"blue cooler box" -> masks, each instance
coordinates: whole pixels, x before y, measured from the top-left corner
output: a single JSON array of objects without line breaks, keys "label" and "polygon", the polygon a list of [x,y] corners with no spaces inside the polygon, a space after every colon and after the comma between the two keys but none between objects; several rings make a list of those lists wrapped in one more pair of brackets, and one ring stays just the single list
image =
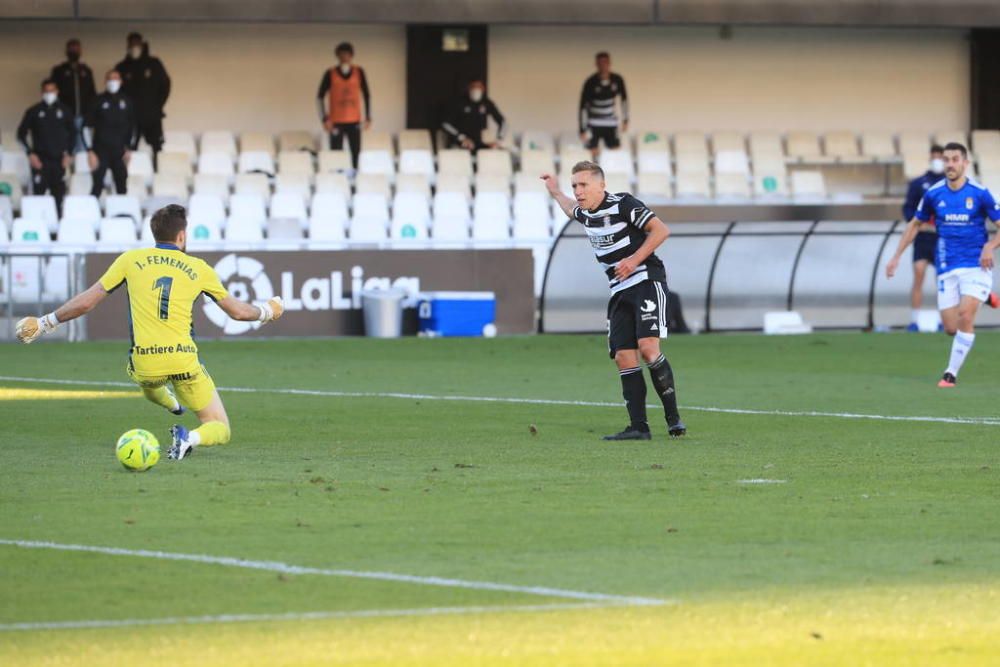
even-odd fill
[{"label": "blue cooler box", "polygon": [[495,321],[496,299],[494,292],[442,292],[422,293],[418,300],[419,334],[429,336],[479,336],[495,334]]}]

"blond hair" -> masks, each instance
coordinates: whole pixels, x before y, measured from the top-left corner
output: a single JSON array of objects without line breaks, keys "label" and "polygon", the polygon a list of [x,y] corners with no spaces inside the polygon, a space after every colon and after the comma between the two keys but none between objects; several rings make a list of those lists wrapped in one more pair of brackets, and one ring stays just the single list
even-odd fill
[{"label": "blond hair", "polygon": [[596,174],[603,180],[605,176],[603,169],[596,163],[592,161],[587,160],[576,163],[573,167],[571,173],[574,174],[581,172],[586,171]]}]

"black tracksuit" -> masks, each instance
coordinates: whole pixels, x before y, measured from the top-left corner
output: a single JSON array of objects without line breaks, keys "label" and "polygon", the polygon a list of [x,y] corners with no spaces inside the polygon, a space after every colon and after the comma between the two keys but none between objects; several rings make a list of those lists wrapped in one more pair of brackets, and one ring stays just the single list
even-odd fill
[{"label": "black tracksuit", "polygon": [[127,170],[123,157],[126,150],[135,150],[138,142],[137,124],[134,106],[130,98],[120,92],[113,95],[105,91],[97,97],[93,106],[85,121],[86,126],[93,128],[93,144],[88,148],[96,153],[99,163],[93,174],[93,182],[92,195],[100,196],[107,170],[111,169],[117,193],[125,195],[127,188]]},{"label": "black tracksuit", "polygon": [[59,100],[69,108],[74,116],[83,117],[91,107],[97,95],[93,73],[90,67],[82,63],[72,63],[67,61],[52,68],[50,78],[55,82],[59,89]]},{"label": "black tracksuit", "polygon": [[497,135],[498,140],[502,140],[505,132],[505,119],[491,99],[485,96],[476,103],[467,94],[452,108],[446,121],[442,125],[442,129],[448,134],[448,147],[460,146],[462,141],[467,138],[473,141],[476,150],[484,147],[482,140],[482,133],[486,129],[488,118],[492,117],[498,126]]},{"label": "black tracksuit", "polygon": [[34,153],[42,162],[42,169],[32,169],[32,190],[35,195],[51,191],[61,211],[62,200],[66,193],[65,172],[62,162],[63,158],[72,154],[76,136],[72,111],[58,100],[52,106],[41,102],[27,109],[17,130],[18,140],[29,154]]},{"label": "black tracksuit", "polygon": [[116,65],[116,69],[121,73],[123,83],[121,92],[128,96],[134,103],[135,115],[139,133],[156,153],[162,148],[163,142],[162,120],[165,116],[163,109],[170,93],[171,81],[161,61],[149,55],[149,46],[145,43],[141,57],[135,59],[127,57]]}]

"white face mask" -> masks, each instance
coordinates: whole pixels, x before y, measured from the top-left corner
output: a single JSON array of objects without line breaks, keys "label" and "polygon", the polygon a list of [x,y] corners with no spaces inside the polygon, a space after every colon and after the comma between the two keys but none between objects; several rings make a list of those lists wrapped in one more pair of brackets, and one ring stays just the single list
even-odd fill
[{"label": "white face mask", "polygon": [[342,74],[346,76],[350,73],[351,69],[351,65],[348,63],[343,63],[341,64],[340,64],[339,68]]},{"label": "white face mask", "polygon": [[128,48],[128,52],[129,56],[133,59],[137,59],[141,57],[142,53],[142,46],[133,46]]},{"label": "white face mask", "polygon": [[44,92],[42,95],[43,102],[47,105],[51,105],[55,103],[57,99],[57,93],[51,92]]},{"label": "white face mask", "polygon": [[117,79],[108,80],[106,86],[107,90],[110,94],[114,94],[118,93],[121,87],[121,81]]},{"label": "white face mask", "polygon": [[470,90],[469,94],[470,98],[473,102],[478,102],[482,100],[484,95],[484,90],[477,88]]},{"label": "white face mask", "polygon": [[945,169],[945,165],[943,159],[939,158],[933,158],[930,163],[930,168],[933,173],[938,174],[944,173]]}]

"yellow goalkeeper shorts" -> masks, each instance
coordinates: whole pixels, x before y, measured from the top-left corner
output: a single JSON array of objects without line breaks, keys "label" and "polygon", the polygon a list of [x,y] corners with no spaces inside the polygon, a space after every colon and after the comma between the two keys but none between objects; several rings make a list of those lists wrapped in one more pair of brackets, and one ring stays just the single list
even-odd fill
[{"label": "yellow goalkeeper shorts", "polygon": [[214,382],[203,365],[189,372],[163,376],[149,376],[137,374],[130,360],[127,364],[127,373],[131,380],[141,387],[146,388],[157,388],[168,384],[172,385],[177,400],[185,407],[196,412],[208,407],[214,398],[216,390]]}]

